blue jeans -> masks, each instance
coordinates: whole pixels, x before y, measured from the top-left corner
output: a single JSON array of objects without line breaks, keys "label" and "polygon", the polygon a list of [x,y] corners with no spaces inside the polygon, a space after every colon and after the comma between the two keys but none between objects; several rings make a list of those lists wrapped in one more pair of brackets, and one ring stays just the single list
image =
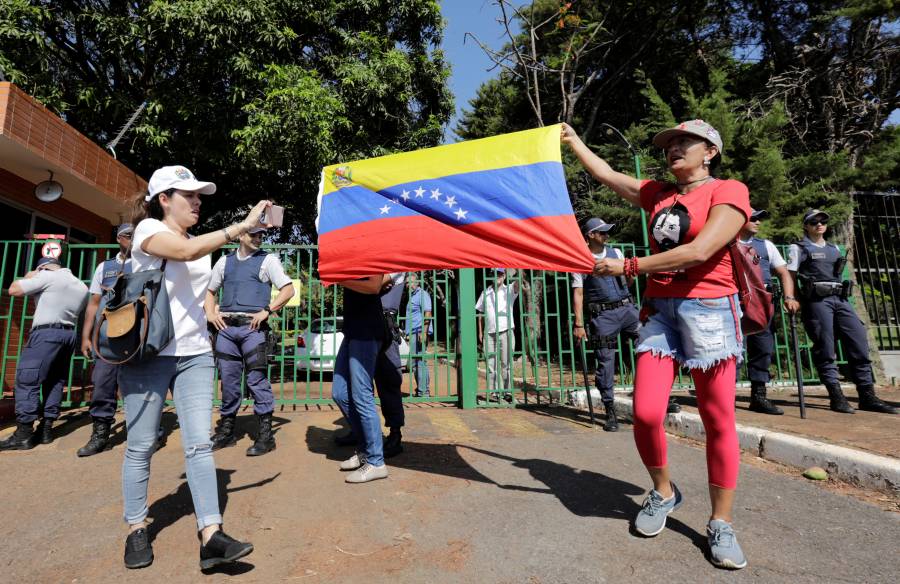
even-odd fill
[{"label": "blue jeans", "polygon": [[717,298],[650,298],[646,300],[655,311],[640,330],[636,353],[646,352],[674,358],[678,363],[690,369],[707,370],[734,356],[739,363],[742,358],[742,336],[740,328],[740,309],[736,295]]},{"label": "blue jeans", "polygon": [[380,339],[353,339],[345,337],[335,359],[335,368],[333,376],[332,397],[348,421],[359,443],[359,451],[366,455],[366,461],[378,467],[384,463],[381,424],[381,420],[375,404],[373,385],[373,377],[382,342]]},{"label": "blue jeans", "polygon": [[415,397],[430,396],[429,385],[430,380],[428,367],[423,357],[413,357],[412,355],[425,352],[427,345],[420,342],[421,331],[411,333],[409,337],[409,347],[410,353],[411,369],[416,381]]},{"label": "blue jeans", "polygon": [[223,523],[219,508],[216,469],[210,442],[213,386],[215,367],[212,352],[190,356],[158,356],[146,362],[121,366],[119,375],[120,387],[123,396],[127,433],[127,439],[122,474],[125,521],[131,525],[143,522],[148,514],[147,491],[150,474],[150,461],[153,454],[160,418],[168,390],[172,389],[180,429],[188,483],[191,492],[198,529]]}]

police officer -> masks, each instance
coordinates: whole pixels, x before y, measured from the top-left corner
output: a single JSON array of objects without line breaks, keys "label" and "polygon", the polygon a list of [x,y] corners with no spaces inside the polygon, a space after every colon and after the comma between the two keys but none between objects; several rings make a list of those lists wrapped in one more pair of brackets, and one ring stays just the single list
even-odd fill
[{"label": "police officer", "polygon": [[[799,311],[799,304],[795,297],[794,283],[787,269],[787,264],[771,240],[756,237],[762,220],[768,218],[769,214],[766,210],[753,210],[739,235],[739,240],[743,243],[752,245],[760,258],[759,270],[768,290],[773,291],[770,282],[774,271],[781,283],[785,309],[792,313]],[[748,359],[747,363],[748,373],[751,383],[751,395],[749,409],[756,412],[773,415],[783,415],[783,411],[766,398],[766,385],[769,380],[769,370],[775,346],[774,334],[771,321],[768,328],[761,332],[745,338]]]},{"label": "police officer", "polygon": [[[43,257],[38,260],[36,269],[11,284],[8,293],[13,297],[35,296],[35,310],[27,343],[20,353],[17,366],[15,388],[15,409],[17,428],[13,435],[0,443],[0,450],[25,450],[33,448],[38,440],[42,445],[52,442],[52,422],[58,418],[63,388],[67,378],[70,360],[76,346],[76,323],[87,301],[88,288],[56,259]],[[35,436],[33,423],[39,416],[41,420]],[[44,402],[41,408],[41,395]]]},{"label": "police officer", "polygon": [[[605,431],[618,431],[614,396],[614,376],[617,339],[620,333],[628,338],[635,339],[640,325],[638,311],[631,297],[628,283],[624,278],[572,273],[573,302],[575,321],[573,336],[579,340],[589,338],[593,347],[596,360],[595,382],[600,394],[606,413]],[[610,230],[615,227],[599,218],[591,218],[584,225],[584,235],[596,262],[606,258],[623,258],[621,252],[607,245]],[[680,411],[680,407],[670,399],[668,412]],[[584,313],[589,314],[590,338],[584,323]]]},{"label": "police officer", "polygon": [[[286,275],[278,257],[260,249],[265,228],[254,228],[240,237],[239,249],[221,257],[213,268],[206,299],[205,308],[208,321],[216,329],[215,352],[222,382],[222,401],[219,420],[212,441],[214,450],[236,444],[237,439],[234,433],[235,417],[241,401],[241,381],[246,366],[247,371],[246,382],[254,400],[254,409],[258,422],[258,431],[256,439],[246,452],[247,456],[259,456],[276,449],[272,428],[272,413],[274,409],[274,398],[270,382],[266,377],[268,317],[282,308],[296,294],[291,278]],[[217,305],[216,292],[222,287],[222,305]],[[273,284],[279,291],[275,299],[270,302]]]},{"label": "police officer", "polygon": [[[98,358],[94,361],[91,380],[93,386],[92,399],[89,411],[93,422],[92,433],[87,444],[76,452],[79,457],[91,456],[108,449],[111,428],[113,424],[117,405],[116,395],[118,386],[117,380],[118,366],[106,362]],[[99,264],[95,270],[89,289],[90,295],[82,330],[81,352],[87,360],[92,358],[92,343],[91,339],[94,321],[102,295],[105,291],[111,289],[120,275],[132,273],[132,264],[128,254],[134,229],[130,223],[124,223],[117,228],[117,241],[120,250],[117,255]]]},{"label": "police officer", "polygon": [[[398,315],[404,287],[405,273],[390,273],[383,286],[380,294],[385,323],[388,334],[386,342],[377,359],[374,380],[381,406],[382,415],[389,430],[388,436],[383,443],[383,453],[385,458],[390,458],[403,452],[401,428],[405,425],[405,415],[402,402],[402,365],[399,351],[401,336]],[[349,433],[335,437],[336,444],[343,446],[357,445],[358,439],[351,429]]]},{"label": "police officer", "polygon": [[807,333],[813,341],[813,360],[822,383],[826,386],[830,399],[830,408],[836,412],[852,414],[854,410],[843,395],[838,378],[835,348],[835,334],[841,341],[859,397],[859,409],[896,415],[898,410],[876,397],[865,328],[848,301],[852,284],[849,280],[840,280],[846,262],[836,245],[827,242],[824,237],[829,217],[825,211],[812,209],[803,216],[805,237],[790,247],[788,269],[800,282],[802,305],[801,315]]}]

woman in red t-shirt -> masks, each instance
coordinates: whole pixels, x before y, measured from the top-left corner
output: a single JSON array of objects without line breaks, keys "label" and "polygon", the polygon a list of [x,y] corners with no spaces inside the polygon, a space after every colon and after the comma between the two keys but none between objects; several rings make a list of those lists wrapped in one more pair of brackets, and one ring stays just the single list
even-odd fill
[{"label": "woman in red t-shirt", "polygon": [[634,434],[637,448],[654,484],[634,522],[637,533],[653,537],[664,529],[667,515],[682,504],[682,495],[670,479],[663,426],[669,394],[679,365],[689,368],[694,382],[700,414],[707,434],[707,464],[712,511],[707,529],[712,563],[723,568],[743,568],[747,564],[730,524],[740,458],[734,415],[736,364],[742,353],[739,308],[727,244],[734,240],[751,213],[747,187],[738,181],[716,179],[710,172],[721,160],[722,142],[717,130],[701,120],[693,120],[656,134],[652,143],[664,149],[668,166],[676,182],[643,181],[613,170],[609,164],[591,152],[571,127],[563,123],[561,137],[593,176],[630,203],[648,212],[651,257],[600,260],[593,271],[600,276],[648,274],[644,305],[650,316],[642,327],[638,344],[634,398]]}]

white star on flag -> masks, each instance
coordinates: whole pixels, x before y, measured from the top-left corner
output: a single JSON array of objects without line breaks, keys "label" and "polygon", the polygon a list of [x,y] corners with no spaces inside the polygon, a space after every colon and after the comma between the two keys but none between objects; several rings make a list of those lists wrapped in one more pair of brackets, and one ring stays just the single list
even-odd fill
[{"label": "white star on flag", "polygon": [[440,200],[441,194],[439,190],[440,189],[436,189],[431,191],[431,199],[438,200]]},{"label": "white star on flag", "polygon": [[404,201],[408,201],[410,199],[410,195],[409,191],[403,190],[401,195],[401,199],[402,197]]},{"label": "white star on flag", "polygon": [[381,214],[385,214],[389,213],[390,209],[390,207],[386,204],[384,207],[380,208],[380,210]]},{"label": "white star on flag", "polygon": [[456,204],[455,197],[456,196],[447,196],[445,202],[444,200],[444,204],[445,204],[452,209],[452,207]]},{"label": "white star on flag", "polygon": [[458,221],[466,218],[468,211],[465,211],[460,208],[455,212]]},{"label": "white star on flag", "polygon": [[423,198],[424,192],[425,194],[425,189],[424,189],[420,187],[414,191],[416,196],[416,198]]},{"label": "white star on flag", "polygon": [[394,199],[391,199],[391,203],[396,204],[400,203],[398,202],[400,201],[396,198],[392,198]]}]

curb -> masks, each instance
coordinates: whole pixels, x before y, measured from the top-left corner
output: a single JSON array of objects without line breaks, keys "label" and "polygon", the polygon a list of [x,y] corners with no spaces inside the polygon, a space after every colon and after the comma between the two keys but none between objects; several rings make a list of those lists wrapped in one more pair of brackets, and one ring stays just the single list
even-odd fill
[{"label": "curb", "polygon": [[[767,460],[803,469],[818,466],[826,470],[831,476],[856,485],[896,495],[900,493],[900,460],[766,429],[738,424],[737,429],[739,443],[742,450]],[[675,435],[705,441],[705,432],[699,415],[688,411],[675,414],[668,414],[665,421],[667,431]],[[617,411],[621,417],[633,422],[633,400],[623,396],[616,396]]]}]

